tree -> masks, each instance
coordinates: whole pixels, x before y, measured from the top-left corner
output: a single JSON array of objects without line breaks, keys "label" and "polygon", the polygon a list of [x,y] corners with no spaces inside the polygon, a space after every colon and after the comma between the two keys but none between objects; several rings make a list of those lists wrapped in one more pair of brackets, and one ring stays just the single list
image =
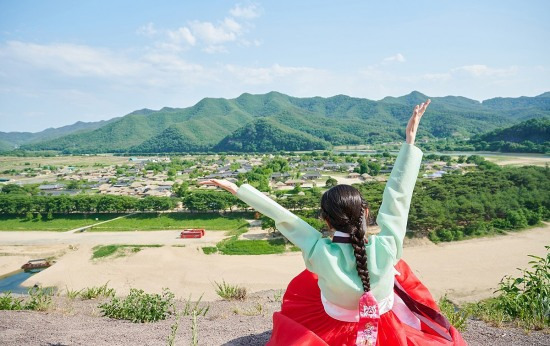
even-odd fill
[{"label": "tree", "polygon": [[381,165],[377,162],[373,161],[369,161],[368,164],[368,174],[372,175],[370,176],[375,176],[379,174],[381,169]]},{"label": "tree", "polygon": [[331,177],[329,177],[326,181],[326,182],[325,186],[329,188],[337,185],[338,183],[339,182],[335,179]]},{"label": "tree", "polygon": [[267,230],[269,234],[270,233],[274,233],[276,231],[277,231],[275,223],[276,222],[272,219],[263,215],[262,215],[260,219],[261,221],[261,226],[263,230]]}]

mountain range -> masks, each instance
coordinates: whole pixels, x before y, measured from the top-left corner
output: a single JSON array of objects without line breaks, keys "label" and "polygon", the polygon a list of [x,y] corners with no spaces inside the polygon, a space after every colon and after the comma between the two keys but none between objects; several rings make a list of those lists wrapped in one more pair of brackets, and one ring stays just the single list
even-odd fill
[{"label": "mountain range", "polygon": [[[131,153],[199,152],[210,151],[268,151],[325,149],[335,145],[372,144],[405,139],[404,131],[414,105],[423,102],[429,97],[419,92],[414,91],[407,95],[399,97],[387,97],[378,101],[339,95],[327,98],[318,97],[298,98],[275,92],[259,95],[244,94],[234,99],[206,98],[189,108],[163,108],[157,111],[146,109],[136,111],[124,116],[104,121],[87,123],[81,122],[55,129],[51,128],[37,133],[23,132],[0,132],[0,151],[18,146],[26,150],[57,150],[66,153],[97,153],[108,152]],[[495,98],[481,102],[458,96],[431,97],[432,102],[423,118],[417,137],[440,138],[467,138],[532,119],[550,117],[550,91],[535,97]]]}]

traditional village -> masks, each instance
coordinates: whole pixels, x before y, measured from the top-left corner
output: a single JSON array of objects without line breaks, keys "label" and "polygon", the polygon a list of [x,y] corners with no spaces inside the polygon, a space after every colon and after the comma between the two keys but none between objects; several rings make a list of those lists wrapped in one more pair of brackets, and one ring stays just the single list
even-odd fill
[{"label": "traditional village", "polygon": [[[366,155],[344,154],[335,155],[328,152],[313,152],[301,154],[287,154],[283,156],[270,154],[224,155],[204,155],[133,157],[117,157],[118,164],[111,165],[99,164],[87,165],[83,164],[60,166],[33,164],[21,162],[22,169],[14,168],[0,172],[0,184],[16,184],[39,183],[38,188],[42,195],[93,193],[142,197],[150,196],[161,197],[175,196],[173,187],[188,182],[196,183],[208,179],[225,179],[237,183],[242,176],[275,160],[287,161],[288,165],[278,171],[269,174],[269,190],[274,191],[292,190],[297,186],[304,188],[324,187],[330,177],[340,184],[352,184],[366,182],[384,182],[391,171],[395,157],[387,152]],[[447,173],[463,173],[476,164],[466,162],[465,156],[451,158],[449,155],[431,155],[422,161],[421,177],[428,179],[436,179]],[[212,187],[201,187],[201,189],[212,189]],[[72,161],[79,162],[78,156]],[[102,156],[96,156],[99,162]],[[366,163],[361,168],[361,162]]]}]

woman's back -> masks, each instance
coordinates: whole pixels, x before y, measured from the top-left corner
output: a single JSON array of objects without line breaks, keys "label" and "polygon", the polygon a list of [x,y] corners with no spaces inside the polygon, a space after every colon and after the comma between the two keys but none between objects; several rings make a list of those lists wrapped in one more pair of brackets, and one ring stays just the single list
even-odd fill
[{"label": "woman's back", "polygon": [[[356,269],[356,260],[352,246],[348,244],[333,243],[330,239],[322,238],[319,231],[248,184],[244,184],[237,191],[236,196],[263,214],[275,220],[277,229],[293,243],[301,249],[305,264],[307,269],[319,276],[319,284],[327,312],[335,318],[356,319],[358,315],[358,299],[364,291]],[[377,235],[370,236],[366,248],[367,263],[372,293],[379,302],[381,313],[391,308],[393,295],[393,279],[396,272],[393,267],[401,256],[403,239],[405,235],[408,213],[413,191],[420,167],[423,152],[413,144],[403,143],[385,188],[383,200],[376,219],[382,231]]]}]

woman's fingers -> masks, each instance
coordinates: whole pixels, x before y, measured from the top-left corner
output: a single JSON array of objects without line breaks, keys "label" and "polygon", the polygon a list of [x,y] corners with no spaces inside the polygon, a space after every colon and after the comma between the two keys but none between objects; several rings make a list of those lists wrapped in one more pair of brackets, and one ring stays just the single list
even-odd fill
[{"label": "woman's fingers", "polygon": [[201,185],[214,185],[218,186],[220,185],[218,181],[214,179],[212,179],[208,180],[202,181],[197,184]]},{"label": "woman's fingers", "polygon": [[428,100],[420,105],[419,115],[422,116],[426,110],[431,101],[429,98]]}]

